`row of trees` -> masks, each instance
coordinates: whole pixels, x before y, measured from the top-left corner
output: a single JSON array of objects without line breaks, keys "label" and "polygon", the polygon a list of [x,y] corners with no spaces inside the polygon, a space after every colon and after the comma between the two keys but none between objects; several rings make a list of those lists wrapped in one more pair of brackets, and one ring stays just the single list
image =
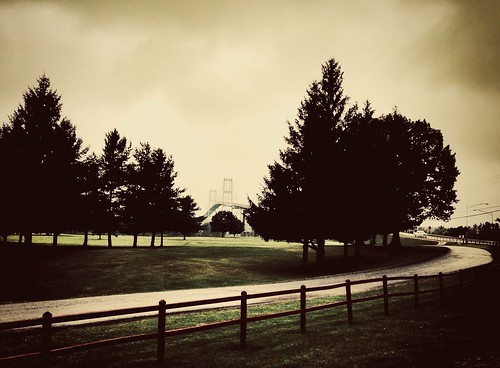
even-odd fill
[{"label": "row of trees", "polygon": [[51,88],[49,77],[43,76],[38,79],[38,85],[24,93],[24,102],[9,118],[9,123],[3,125],[0,131],[0,170],[3,178],[0,182],[1,209],[0,236],[19,232],[24,238],[26,243],[31,243],[33,233],[45,232],[54,234],[53,244],[57,244],[57,235],[64,231],[84,231],[86,246],[89,231],[108,234],[108,246],[112,247],[112,237],[118,230],[134,235],[134,246],[137,246],[137,234],[147,232],[152,234],[151,245],[155,245],[155,235],[164,231],[176,231],[185,235],[199,230],[202,219],[194,215],[198,208],[192,197],[184,194],[185,190],[175,186],[176,175],[173,159],[160,148],[153,148],[146,142],[133,150],[130,143],[115,129],[106,134],[103,151],[100,155],[90,153],[76,133],[76,128],[69,120],[61,115],[61,97]]},{"label": "row of trees", "polygon": [[487,222],[473,225],[468,227],[468,232],[466,227],[462,226],[451,228],[446,228],[441,226],[433,230],[432,233],[439,235],[443,235],[457,237],[463,237],[467,236],[470,238],[485,240],[489,240],[500,241],[500,218],[497,218],[494,223]]},{"label": "row of trees", "polygon": [[256,204],[251,201],[247,217],[249,223],[258,234],[265,239],[301,242],[303,246],[303,262],[307,263],[308,249],[316,250],[318,262],[323,262],[325,239],[336,239],[345,243],[355,242],[357,255],[360,251],[360,245],[373,234],[384,234],[385,245],[388,233],[393,233],[392,245],[400,245],[399,231],[417,226],[426,218],[447,220],[453,212],[453,204],[457,201],[454,185],[459,172],[455,164],[455,157],[448,146],[444,146],[441,131],[432,128],[425,120],[412,121],[396,110],[389,114],[376,117],[368,100],[361,109],[357,104],[350,106],[342,88],[343,74],[338,63],[332,58],[322,66],[322,79],[312,83],[294,121],[288,123],[287,147],[279,152],[279,160],[269,165],[269,174],[264,179],[264,186]]}]

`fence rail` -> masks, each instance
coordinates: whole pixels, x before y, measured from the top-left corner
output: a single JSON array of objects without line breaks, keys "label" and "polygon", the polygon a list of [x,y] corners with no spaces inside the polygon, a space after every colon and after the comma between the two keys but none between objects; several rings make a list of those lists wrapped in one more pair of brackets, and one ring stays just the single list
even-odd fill
[{"label": "fence rail", "polygon": [[[325,309],[346,306],[348,323],[352,324],[354,320],[353,305],[359,303],[382,299],[385,314],[389,316],[389,298],[413,296],[415,308],[419,308],[419,295],[423,294],[439,292],[441,299],[445,290],[463,287],[464,283],[463,270],[456,272],[426,276],[407,276],[374,278],[370,279],[353,281],[347,280],[343,283],[308,288],[304,285],[296,289],[251,294],[241,291],[242,295],[185,302],[167,303],[162,299],[157,305],[68,315],[54,316],[49,312],[44,313],[41,318],[0,323],[0,331],[31,327],[41,327],[42,341],[39,352],[0,357],[0,363],[40,358],[44,367],[51,367],[51,356],[66,354],[107,346],[112,346],[131,342],[157,339],[157,362],[159,366],[163,366],[165,362],[165,353],[166,337],[174,336],[236,325],[240,325],[240,349],[246,349],[247,323],[295,315],[300,315],[300,333],[306,333],[307,313]],[[118,337],[68,346],[58,347],[52,347],[52,334],[54,329],[53,324],[119,316],[128,316],[145,312],[158,312],[158,328],[156,332]],[[240,318],[236,319],[174,329],[166,330],[166,311],[173,311],[182,308],[217,304],[240,301]],[[281,312],[248,317],[248,299],[260,299],[275,296],[294,295],[299,294],[300,308]],[[307,306],[307,293],[331,290],[345,287],[345,300],[338,301],[314,306]],[[377,290],[381,288],[382,294],[371,295],[357,298],[353,298],[352,285],[380,284]],[[406,292],[389,292],[389,283],[402,282],[413,281],[413,290]],[[422,290],[418,283],[423,280],[438,280],[436,288]],[[445,285],[444,277],[458,275],[458,282]],[[114,319],[115,323],[122,321]]]}]

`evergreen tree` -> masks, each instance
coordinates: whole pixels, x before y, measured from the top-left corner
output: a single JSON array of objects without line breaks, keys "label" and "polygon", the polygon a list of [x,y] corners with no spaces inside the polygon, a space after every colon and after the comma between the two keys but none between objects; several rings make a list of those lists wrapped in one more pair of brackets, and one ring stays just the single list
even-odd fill
[{"label": "evergreen tree", "polygon": [[341,179],[335,188],[338,192],[335,211],[343,214],[336,219],[336,233],[335,238],[346,243],[354,240],[356,256],[360,255],[360,245],[378,230],[379,209],[383,199],[384,181],[378,179],[378,171],[381,161],[379,133],[377,127],[377,121],[370,103],[367,100],[362,110],[355,103],[348,111],[344,119],[344,130],[336,150],[340,152],[336,164],[337,172],[341,175]]},{"label": "evergreen tree", "polygon": [[196,212],[199,208],[194,200],[191,196],[187,195],[179,199],[180,203],[177,221],[176,230],[182,234],[185,241],[187,235],[194,233],[202,229],[201,224],[204,218],[203,216],[196,216]]},{"label": "evergreen tree", "polygon": [[115,129],[106,134],[103,152],[99,159],[100,163],[101,177],[101,190],[106,199],[106,211],[105,226],[108,234],[108,247],[112,247],[112,236],[113,232],[117,231],[119,223],[124,207],[124,193],[126,188],[126,184],[128,168],[127,167],[131,149],[130,145],[125,137],[121,137],[118,131]]},{"label": "evergreen tree", "polygon": [[44,75],[37,80],[38,84],[23,94],[24,103],[9,118],[9,124],[3,126],[0,142],[0,170],[5,173],[9,172],[9,180],[2,180],[0,191],[5,211],[8,211],[8,220],[0,226],[5,227],[4,232],[19,232],[24,234],[26,243],[31,243],[33,232],[51,232],[55,235],[53,243],[57,245],[57,234],[65,229],[69,229],[75,226],[75,214],[73,205],[79,196],[77,182],[79,162],[86,151],[82,146],[82,140],[76,136],[76,130],[69,120],[61,115],[62,105],[60,96],[51,87],[49,78]]},{"label": "evergreen tree", "polygon": [[106,231],[107,205],[107,198],[103,190],[100,166],[100,162],[95,153],[91,153],[83,162],[80,169],[79,189],[80,195],[78,206],[79,214],[79,224],[78,229],[84,231],[84,239],[83,246],[88,246],[88,235],[89,229],[100,235]]},{"label": "evergreen tree", "polygon": [[152,189],[153,199],[153,218],[151,218],[151,223],[153,227],[152,233],[151,246],[154,246],[155,234],[159,231],[161,236],[160,242],[160,246],[163,246],[163,236],[165,230],[174,231],[176,223],[176,218],[179,208],[179,197],[185,190],[175,186],[175,181],[177,174],[174,168],[174,162],[172,156],[168,156],[161,148],[157,148],[152,153],[152,163],[156,174]]},{"label": "evergreen tree", "polygon": [[332,179],[333,173],[337,171],[335,166],[341,153],[336,149],[343,130],[343,117],[347,99],[344,95],[342,87],[343,74],[338,63],[332,58],[322,66],[322,79],[312,83],[293,123],[288,122],[288,135],[285,139],[288,147],[280,153],[280,161],[269,165],[269,176],[264,179],[265,186],[258,198],[258,205],[250,201],[248,220],[253,229],[266,240],[270,239],[301,242],[303,246],[303,264],[307,263],[308,249],[312,247],[317,253],[317,260],[321,263],[324,258],[324,248],[325,240],[336,232],[332,225],[337,220],[332,210],[336,200],[335,195],[339,193],[335,188],[336,182]]},{"label": "evergreen tree", "polygon": [[152,149],[149,143],[141,143],[140,147],[135,150],[133,155],[134,161],[130,167],[126,198],[126,220],[130,232],[134,233],[134,247],[137,243],[137,236],[139,232],[151,232],[151,246],[155,245],[156,232],[161,232],[161,245],[163,245],[163,230],[174,230],[177,213],[179,206],[179,195],[184,191],[175,187],[175,179],[177,174],[174,170],[174,163],[171,156],[167,156],[162,149]]}]

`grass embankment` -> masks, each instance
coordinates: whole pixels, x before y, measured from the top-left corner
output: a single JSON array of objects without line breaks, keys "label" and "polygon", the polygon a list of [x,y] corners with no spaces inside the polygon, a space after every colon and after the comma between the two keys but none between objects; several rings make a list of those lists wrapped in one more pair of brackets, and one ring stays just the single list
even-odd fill
[{"label": "grass embankment", "polygon": [[[365,246],[362,250],[362,258],[356,259],[353,255],[354,251],[351,246],[349,258],[345,260],[342,246],[327,246],[325,262],[320,268],[315,263],[315,254],[311,251],[309,268],[301,267],[302,252],[299,244],[271,242],[267,243],[257,238],[194,238],[184,241],[180,238],[166,238],[164,247],[144,247],[133,248],[124,244],[131,244],[130,237],[116,237],[115,243],[122,245],[111,248],[104,246],[79,247],[74,245],[81,244],[81,236],[60,236],[61,245],[56,247],[49,246],[52,237],[37,237],[33,240],[41,244],[30,246],[12,243],[0,246],[0,279],[12,281],[0,283],[0,302],[29,301],[116,294],[268,283],[391,266],[418,262],[441,254],[447,249],[430,247],[404,247],[397,253],[382,247]],[[406,245],[430,243],[422,240],[402,238]],[[106,241],[92,237],[91,242],[100,242],[105,245]],[[142,237],[140,243],[147,243],[148,238]]]}]

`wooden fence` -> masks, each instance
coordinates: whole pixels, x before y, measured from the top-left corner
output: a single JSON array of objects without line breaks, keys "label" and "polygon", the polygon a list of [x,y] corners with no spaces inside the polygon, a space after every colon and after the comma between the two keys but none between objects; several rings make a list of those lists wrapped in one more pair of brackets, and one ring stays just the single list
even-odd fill
[{"label": "wooden fence", "polygon": [[[347,280],[343,283],[308,288],[304,285],[297,289],[293,289],[253,294],[248,294],[243,290],[240,295],[227,297],[176,303],[166,303],[163,299],[157,305],[68,315],[54,316],[49,312],[44,313],[42,318],[0,323],[0,331],[3,333],[8,330],[33,327],[41,328],[41,345],[38,351],[30,353],[10,356],[0,357],[0,363],[13,362],[36,358],[41,359],[43,367],[51,367],[51,356],[65,354],[138,341],[151,340],[156,340],[157,348],[157,362],[160,367],[165,365],[165,346],[167,337],[236,325],[240,326],[240,348],[245,350],[247,335],[247,323],[295,315],[299,315],[300,333],[306,333],[306,317],[308,313],[325,309],[346,306],[347,321],[350,325],[354,321],[353,304],[382,299],[385,314],[389,316],[389,298],[409,296],[413,296],[415,309],[419,307],[419,295],[427,293],[438,293],[443,298],[445,290],[465,286],[463,270],[453,273],[421,276],[384,277],[355,281]],[[51,338],[54,324],[120,316],[132,316],[147,312],[157,312],[158,324],[157,332],[139,334],[113,338],[69,346],[57,347],[52,346]],[[240,309],[240,318],[195,326],[166,330],[166,310],[170,312],[183,308],[218,304],[236,302]],[[248,317],[248,300],[289,295],[297,294],[300,299],[300,308],[276,313]],[[345,300],[337,301],[325,304],[307,307],[307,293],[331,290],[345,288]],[[358,298],[353,297],[352,286],[365,284],[374,284],[373,289],[382,290],[381,294],[366,296]],[[412,290],[403,292],[389,292],[389,287],[393,282],[413,282]],[[419,285],[420,280],[433,280],[437,281],[433,288],[424,290]],[[457,279],[451,285],[445,285],[444,276],[457,275]]]}]

